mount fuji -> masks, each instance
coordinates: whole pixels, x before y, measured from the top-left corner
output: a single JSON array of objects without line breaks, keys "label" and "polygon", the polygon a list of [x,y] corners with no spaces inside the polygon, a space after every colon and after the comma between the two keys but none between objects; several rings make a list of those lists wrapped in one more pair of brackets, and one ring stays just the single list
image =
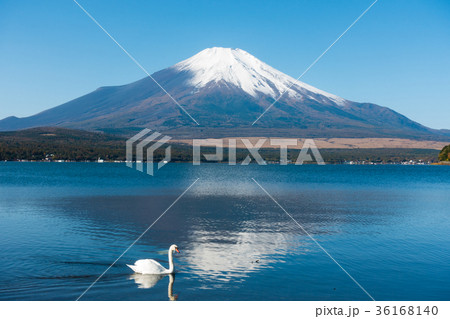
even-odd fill
[{"label": "mount fuji", "polygon": [[[283,136],[306,137],[395,137],[419,139],[449,139],[449,135],[444,131],[430,129],[388,108],[369,103],[354,102],[326,92],[299,81],[275,69],[243,50],[213,47],[202,51],[188,59],[153,74],[153,78],[198,122],[198,126],[149,76],[128,85],[102,87],[86,95],[32,116],[23,118],[9,117],[0,121],[0,131],[14,130],[44,126],[54,126],[129,135],[146,127],[177,137]],[[284,94],[256,124],[251,124],[282,94]]]}]

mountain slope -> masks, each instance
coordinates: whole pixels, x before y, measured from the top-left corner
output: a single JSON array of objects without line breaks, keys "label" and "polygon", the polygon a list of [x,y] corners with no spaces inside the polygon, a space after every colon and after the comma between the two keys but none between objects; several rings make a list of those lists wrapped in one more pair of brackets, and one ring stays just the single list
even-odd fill
[{"label": "mountain slope", "polygon": [[[369,137],[448,138],[444,134],[421,125],[387,108],[368,103],[356,103],[328,93],[301,82],[295,83],[295,79],[271,67],[243,50],[223,48],[209,48],[190,58],[151,75],[200,123],[199,127],[148,77],[127,85],[100,88],[91,93],[61,105],[32,116],[24,118],[11,117],[0,121],[0,130],[14,130],[40,126],[55,126],[108,132],[129,135],[145,127],[162,131],[174,136],[190,137],[195,136],[276,136],[329,137]],[[285,91],[283,97],[252,127],[251,123]]]}]

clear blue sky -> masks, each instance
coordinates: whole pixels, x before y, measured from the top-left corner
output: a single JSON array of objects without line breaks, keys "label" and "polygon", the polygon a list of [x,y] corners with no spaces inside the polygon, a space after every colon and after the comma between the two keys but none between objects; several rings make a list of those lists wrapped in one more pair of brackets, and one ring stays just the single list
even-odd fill
[{"label": "clear blue sky", "polygon": [[[216,46],[241,48],[274,67],[296,78],[368,6],[373,0],[311,1],[118,1],[78,0],[150,73],[172,65],[206,48]],[[421,123],[434,128],[450,128],[450,1],[380,0],[309,72],[302,80],[321,89],[348,99],[361,102],[370,102],[389,107]],[[85,94],[101,86],[125,84],[144,77],[143,72],[70,0],[32,1],[0,0],[0,118],[12,115],[28,116]]]}]

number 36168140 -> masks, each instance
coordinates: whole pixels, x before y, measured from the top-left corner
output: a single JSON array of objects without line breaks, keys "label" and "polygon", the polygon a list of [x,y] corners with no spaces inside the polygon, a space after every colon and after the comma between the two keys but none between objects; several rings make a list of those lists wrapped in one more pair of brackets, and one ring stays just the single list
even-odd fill
[{"label": "number 36168140", "polygon": [[432,315],[434,316],[438,314],[438,307],[436,306],[428,306],[424,307],[418,306],[387,306],[383,307],[381,306],[377,306],[376,313],[376,315],[387,315],[385,316],[392,315]]}]

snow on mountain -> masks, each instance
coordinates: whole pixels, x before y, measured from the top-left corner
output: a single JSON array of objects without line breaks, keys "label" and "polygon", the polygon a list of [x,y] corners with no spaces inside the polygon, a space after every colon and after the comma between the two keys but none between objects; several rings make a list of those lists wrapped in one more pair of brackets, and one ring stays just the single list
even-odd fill
[{"label": "snow on mountain", "polygon": [[310,98],[316,99],[315,95],[320,95],[339,105],[344,105],[346,100],[335,95],[325,92],[293,78],[273,68],[255,57],[244,50],[218,47],[214,47],[203,50],[190,58],[176,64],[172,67],[178,71],[187,71],[191,73],[191,77],[187,84],[197,88],[201,88],[211,85],[219,85],[224,83],[228,85],[233,85],[241,89],[255,98],[260,94],[267,95],[275,99],[279,97],[282,93],[286,91],[285,95],[294,98],[300,98],[305,95]]}]

